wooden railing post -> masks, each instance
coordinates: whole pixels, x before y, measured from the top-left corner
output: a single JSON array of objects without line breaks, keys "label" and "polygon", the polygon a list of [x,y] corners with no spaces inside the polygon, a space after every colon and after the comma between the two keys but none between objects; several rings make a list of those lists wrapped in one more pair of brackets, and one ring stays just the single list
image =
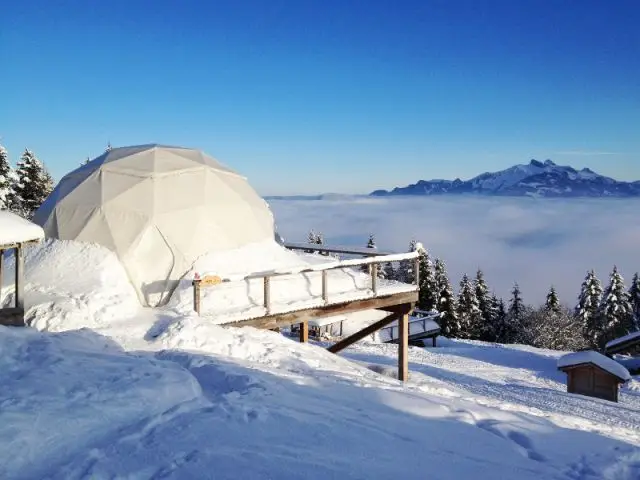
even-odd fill
[{"label": "wooden railing post", "polygon": [[328,302],[328,285],[327,270],[322,270],[321,275],[322,273],[322,298],[324,303],[327,304]]},{"label": "wooden railing post", "polygon": [[419,287],[420,285],[420,275],[419,271],[420,261],[419,257],[414,258],[414,273],[415,285]]},{"label": "wooden railing post", "polygon": [[198,316],[200,314],[200,309],[201,287],[201,279],[198,277],[192,281],[193,289],[193,307]]},{"label": "wooden railing post", "polygon": [[265,276],[263,281],[263,285],[264,307],[268,315],[270,312],[270,277],[266,276]]},{"label": "wooden railing post", "polygon": [[374,296],[377,295],[378,288],[377,287],[378,268],[378,264],[371,264],[371,279],[372,289]]}]

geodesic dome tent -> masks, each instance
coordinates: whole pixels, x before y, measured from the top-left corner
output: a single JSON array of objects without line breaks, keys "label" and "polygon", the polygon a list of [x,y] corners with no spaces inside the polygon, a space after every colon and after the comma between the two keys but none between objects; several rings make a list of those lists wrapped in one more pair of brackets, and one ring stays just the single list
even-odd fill
[{"label": "geodesic dome tent", "polygon": [[143,304],[154,306],[167,301],[179,279],[190,267],[196,258],[208,252],[226,250],[274,238],[274,223],[272,214],[267,204],[248,183],[247,179],[198,150],[156,145],[143,145],[112,149],[63,177],[54,190],[34,215],[34,221],[43,227],[48,238],[93,242],[103,245],[116,253],[123,264]]}]

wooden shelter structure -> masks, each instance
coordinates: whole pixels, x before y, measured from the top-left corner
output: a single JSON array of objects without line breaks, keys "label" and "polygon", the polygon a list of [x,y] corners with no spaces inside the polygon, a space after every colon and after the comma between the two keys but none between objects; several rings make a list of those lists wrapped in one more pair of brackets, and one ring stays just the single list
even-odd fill
[{"label": "wooden shelter structure", "polygon": [[[4,209],[0,214],[0,325],[13,326],[25,326],[24,316],[25,312],[24,303],[24,247],[30,244],[37,243],[44,238],[44,231],[38,226]],[[14,287],[14,305],[5,307],[2,305],[5,268],[5,252],[13,252],[15,262],[13,283]]]},{"label": "wooden shelter structure", "polygon": [[[223,325],[237,327],[250,326],[255,328],[272,329],[298,324],[299,338],[301,342],[307,342],[309,337],[309,320],[341,315],[366,310],[378,310],[388,313],[382,319],[343,339],[328,348],[330,352],[337,353],[391,323],[397,320],[398,338],[398,378],[405,382],[408,378],[409,316],[418,300],[418,252],[411,252],[400,254],[382,254],[374,249],[354,249],[304,244],[284,244],[288,248],[294,250],[312,250],[322,253],[339,253],[364,257],[339,261],[330,261],[325,264],[313,265],[287,270],[255,273],[244,276],[241,280],[261,279],[263,283],[264,315],[230,322]],[[277,276],[303,274],[310,272],[319,272],[322,289],[321,302],[310,302],[310,306],[274,312],[271,303],[271,279]],[[362,292],[352,300],[339,299],[333,302],[328,293],[328,271],[332,270],[368,266],[371,282],[368,292],[363,298]],[[381,264],[400,261],[413,261],[415,282],[398,290],[389,292],[379,286],[378,270]],[[225,282],[238,280],[205,275],[194,279],[194,310],[200,315],[200,297],[202,288]]]},{"label": "wooden shelter structure", "polygon": [[613,340],[607,343],[605,348],[605,352],[607,356],[618,354],[640,355],[640,330]]},{"label": "wooden shelter structure", "polygon": [[604,399],[609,401],[618,402],[619,385],[630,379],[630,374],[624,367],[608,357],[592,351],[584,351],[567,355],[561,358],[558,363],[558,369],[568,374],[567,385],[567,392]]}]

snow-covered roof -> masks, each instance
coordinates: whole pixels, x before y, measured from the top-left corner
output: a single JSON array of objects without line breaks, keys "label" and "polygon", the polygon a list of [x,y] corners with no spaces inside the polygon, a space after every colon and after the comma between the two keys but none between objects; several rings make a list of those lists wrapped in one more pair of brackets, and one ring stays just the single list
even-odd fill
[{"label": "snow-covered roof", "polygon": [[624,336],[615,339],[611,341],[606,344],[606,348],[608,349],[612,347],[632,341],[637,339],[640,340],[640,331],[636,331]]},{"label": "snow-covered roof", "polygon": [[557,366],[560,368],[575,366],[587,363],[591,363],[624,381],[630,380],[631,376],[628,370],[617,362],[595,351],[582,351],[580,352],[570,353],[559,358]]},{"label": "snow-covered roof", "polygon": [[39,226],[7,210],[0,210],[0,246],[23,242],[43,239],[45,235],[43,229]]}]

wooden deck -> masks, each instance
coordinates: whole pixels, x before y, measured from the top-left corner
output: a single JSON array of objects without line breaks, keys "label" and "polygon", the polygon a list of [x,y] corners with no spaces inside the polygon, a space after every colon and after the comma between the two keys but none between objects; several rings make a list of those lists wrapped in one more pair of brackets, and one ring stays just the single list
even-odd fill
[{"label": "wooden deck", "polygon": [[[386,317],[328,348],[330,352],[336,353],[379,329],[397,321],[399,351],[398,378],[403,381],[408,380],[408,367],[409,315],[418,299],[418,252],[412,252],[401,254],[382,254],[373,249],[363,249],[353,250],[318,246],[311,244],[288,244],[290,248],[301,250],[318,250],[364,256],[368,258],[329,261],[325,264],[304,266],[294,269],[253,273],[236,278],[222,278],[214,274],[201,276],[197,275],[193,282],[194,292],[194,311],[201,314],[201,288],[213,288],[220,283],[258,279],[262,279],[265,315],[224,323],[225,326],[240,327],[248,326],[264,329],[275,329],[296,324],[300,325],[299,333],[301,342],[308,341],[308,322],[315,319],[369,310],[378,310],[388,312]],[[307,272],[321,272],[322,304],[306,308],[299,308],[276,313],[272,313],[271,294],[271,279],[276,276],[303,274]],[[328,294],[328,270],[368,266],[371,283],[369,297],[346,301],[332,301]],[[413,260],[415,276],[415,282],[412,288],[396,293],[386,293],[379,288],[378,269],[382,263]]]}]

